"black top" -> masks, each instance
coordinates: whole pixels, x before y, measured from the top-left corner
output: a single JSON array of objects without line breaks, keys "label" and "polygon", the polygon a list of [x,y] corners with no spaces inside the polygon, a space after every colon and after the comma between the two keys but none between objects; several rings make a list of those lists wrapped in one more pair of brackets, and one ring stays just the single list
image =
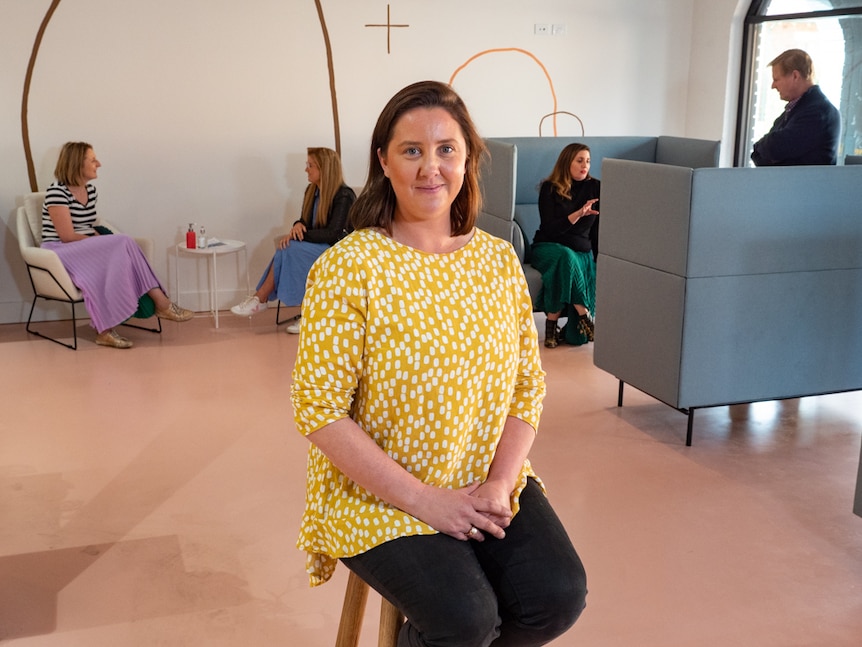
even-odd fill
[{"label": "black top", "polygon": [[[543,182],[540,189],[538,205],[540,217],[540,226],[534,237],[533,244],[548,242],[558,243],[566,246],[577,252],[592,252],[595,258],[598,253],[598,238],[599,222],[598,215],[590,215],[579,219],[573,225],[568,219],[568,215],[582,208],[588,200],[600,197],[600,181],[594,178],[588,178],[582,181],[573,181],[571,187],[571,200],[560,196],[549,181]],[[593,209],[598,210],[599,203],[595,203]]]},{"label": "black top", "polygon": [[348,214],[356,198],[355,192],[348,185],[342,185],[336,193],[330,207],[326,227],[312,228],[303,220],[295,221],[304,223],[307,229],[303,238],[307,242],[333,245],[349,233]]}]

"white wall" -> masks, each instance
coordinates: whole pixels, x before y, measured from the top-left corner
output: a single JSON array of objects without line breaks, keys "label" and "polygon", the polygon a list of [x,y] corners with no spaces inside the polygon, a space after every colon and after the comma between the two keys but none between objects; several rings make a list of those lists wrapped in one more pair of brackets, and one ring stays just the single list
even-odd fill
[{"label": "white wall", "polygon": [[[156,240],[155,269],[168,289],[173,287],[175,267],[169,253],[189,221],[205,224],[211,236],[247,240],[253,282],[272,255],[272,240],[296,215],[305,184],[304,163],[306,146],[335,146],[327,64],[315,3],[311,0],[139,0],[63,0],[48,26],[36,64],[29,99],[29,131],[40,190],[50,182],[60,144],[75,138],[91,142],[103,164],[99,177],[100,213],[131,233]],[[682,135],[720,139],[735,111],[725,95],[738,66],[733,20],[744,0],[547,0],[539,4],[513,0],[438,0],[435,4],[390,0],[393,22],[410,26],[391,29],[391,54],[386,52],[386,30],[364,25],[386,21],[386,2],[375,0],[321,0],[332,45],[343,158],[348,184],[362,185],[366,171],[368,138],[379,111],[390,96],[409,82],[426,78],[448,81],[468,59],[488,50],[511,49],[479,56],[456,75],[453,84],[465,99],[481,132],[486,136],[537,135],[540,117],[556,108],[579,114],[589,135]],[[31,294],[13,232],[14,211],[29,188],[21,131],[21,104],[26,66],[39,26],[50,3],[0,1],[0,211],[7,226],[0,229],[0,323],[26,320]],[[222,274],[222,307],[242,295],[244,278]],[[184,261],[181,266],[183,289],[203,289],[205,277]],[[565,24],[566,35],[535,36],[534,24]],[[559,135],[580,134],[576,120],[558,117]],[[203,309],[204,300],[184,293],[183,304]],[[545,120],[544,134],[553,134],[553,120]]]}]

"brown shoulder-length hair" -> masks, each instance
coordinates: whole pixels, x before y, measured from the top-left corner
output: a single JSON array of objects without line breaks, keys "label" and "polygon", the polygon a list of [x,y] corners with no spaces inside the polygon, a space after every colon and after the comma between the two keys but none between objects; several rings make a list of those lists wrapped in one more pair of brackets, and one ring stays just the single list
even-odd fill
[{"label": "brown shoulder-length hair", "polygon": [[[571,190],[572,184],[571,165],[578,153],[584,151],[591,152],[589,146],[582,143],[571,143],[566,146],[559,155],[550,176],[543,180],[551,183],[557,193],[561,196],[571,200]],[[591,179],[592,175],[588,174],[586,179]]]},{"label": "brown shoulder-length hair", "polygon": [[417,108],[444,108],[459,125],[467,146],[464,182],[450,209],[451,236],[464,235],[472,230],[482,203],[479,175],[481,159],[486,153],[486,148],[476,129],[464,103],[457,93],[447,84],[435,81],[422,81],[407,86],[394,95],[385,106],[378,119],[371,138],[368,174],[364,189],[350,211],[351,225],[356,229],[379,227],[391,234],[397,199],[387,177],[386,179],[377,152],[385,153],[392,139],[396,125],[405,114]]},{"label": "brown shoulder-length hair", "polygon": [[83,165],[87,152],[92,149],[91,145],[85,142],[67,142],[61,149],[54,173],[57,181],[67,186],[80,186],[82,179],[82,175]]},{"label": "brown shoulder-length hair", "polygon": [[311,183],[306,187],[301,210],[301,219],[308,227],[311,220],[315,192],[319,187],[319,200],[315,228],[321,228],[326,226],[330,210],[337,192],[344,183],[342,165],[338,153],[334,150],[322,147],[309,147],[306,154],[317,164],[320,174],[318,187]]}]

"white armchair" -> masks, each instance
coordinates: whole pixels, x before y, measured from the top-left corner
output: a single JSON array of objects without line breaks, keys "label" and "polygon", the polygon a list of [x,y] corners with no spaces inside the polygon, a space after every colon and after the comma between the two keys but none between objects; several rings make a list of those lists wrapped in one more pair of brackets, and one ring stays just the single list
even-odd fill
[{"label": "white armchair", "polygon": [[[41,248],[41,214],[45,196],[44,191],[25,195],[24,205],[18,208],[16,223],[17,234],[21,255],[26,264],[34,296],[27,322],[26,331],[72,349],[77,349],[76,305],[83,302],[83,295],[71,279],[57,254],[51,250]],[[69,344],[35,330],[32,326],[32,317],[38,299],[70,303],[72,319],[72,335],[73,343]],[[135,238],[148,260],[152,258],[153,244],[151,239]],[[124,325],[161,334],[161,321],[156,317],[157,328],[150,328],[126,323]],[[98,222],[114,231],[119,231],[116,227],[105,221]]]}]

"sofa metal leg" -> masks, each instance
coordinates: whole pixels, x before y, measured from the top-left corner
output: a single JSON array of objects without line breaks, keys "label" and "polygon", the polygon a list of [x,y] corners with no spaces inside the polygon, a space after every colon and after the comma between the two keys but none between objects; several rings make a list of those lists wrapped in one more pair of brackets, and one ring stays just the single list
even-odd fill
[{"label": "sofa metal leg", "polygon": [[[695,407],[690,408],[677,408],[677,410],[683,413],[687,416],[686,446],[692,446],[693,426],[694,413]],[[618,397],[617,406],[622,408],[623,404],[624,382],[620,378],[618,388]]]},{"label": "sofa metal leg", "polygon": [[686,412],[687,414],[687,427],[686,442],[686,446],[690,447],[692,444],[693,424],[694,412],[694,408],[688,408]]}]

